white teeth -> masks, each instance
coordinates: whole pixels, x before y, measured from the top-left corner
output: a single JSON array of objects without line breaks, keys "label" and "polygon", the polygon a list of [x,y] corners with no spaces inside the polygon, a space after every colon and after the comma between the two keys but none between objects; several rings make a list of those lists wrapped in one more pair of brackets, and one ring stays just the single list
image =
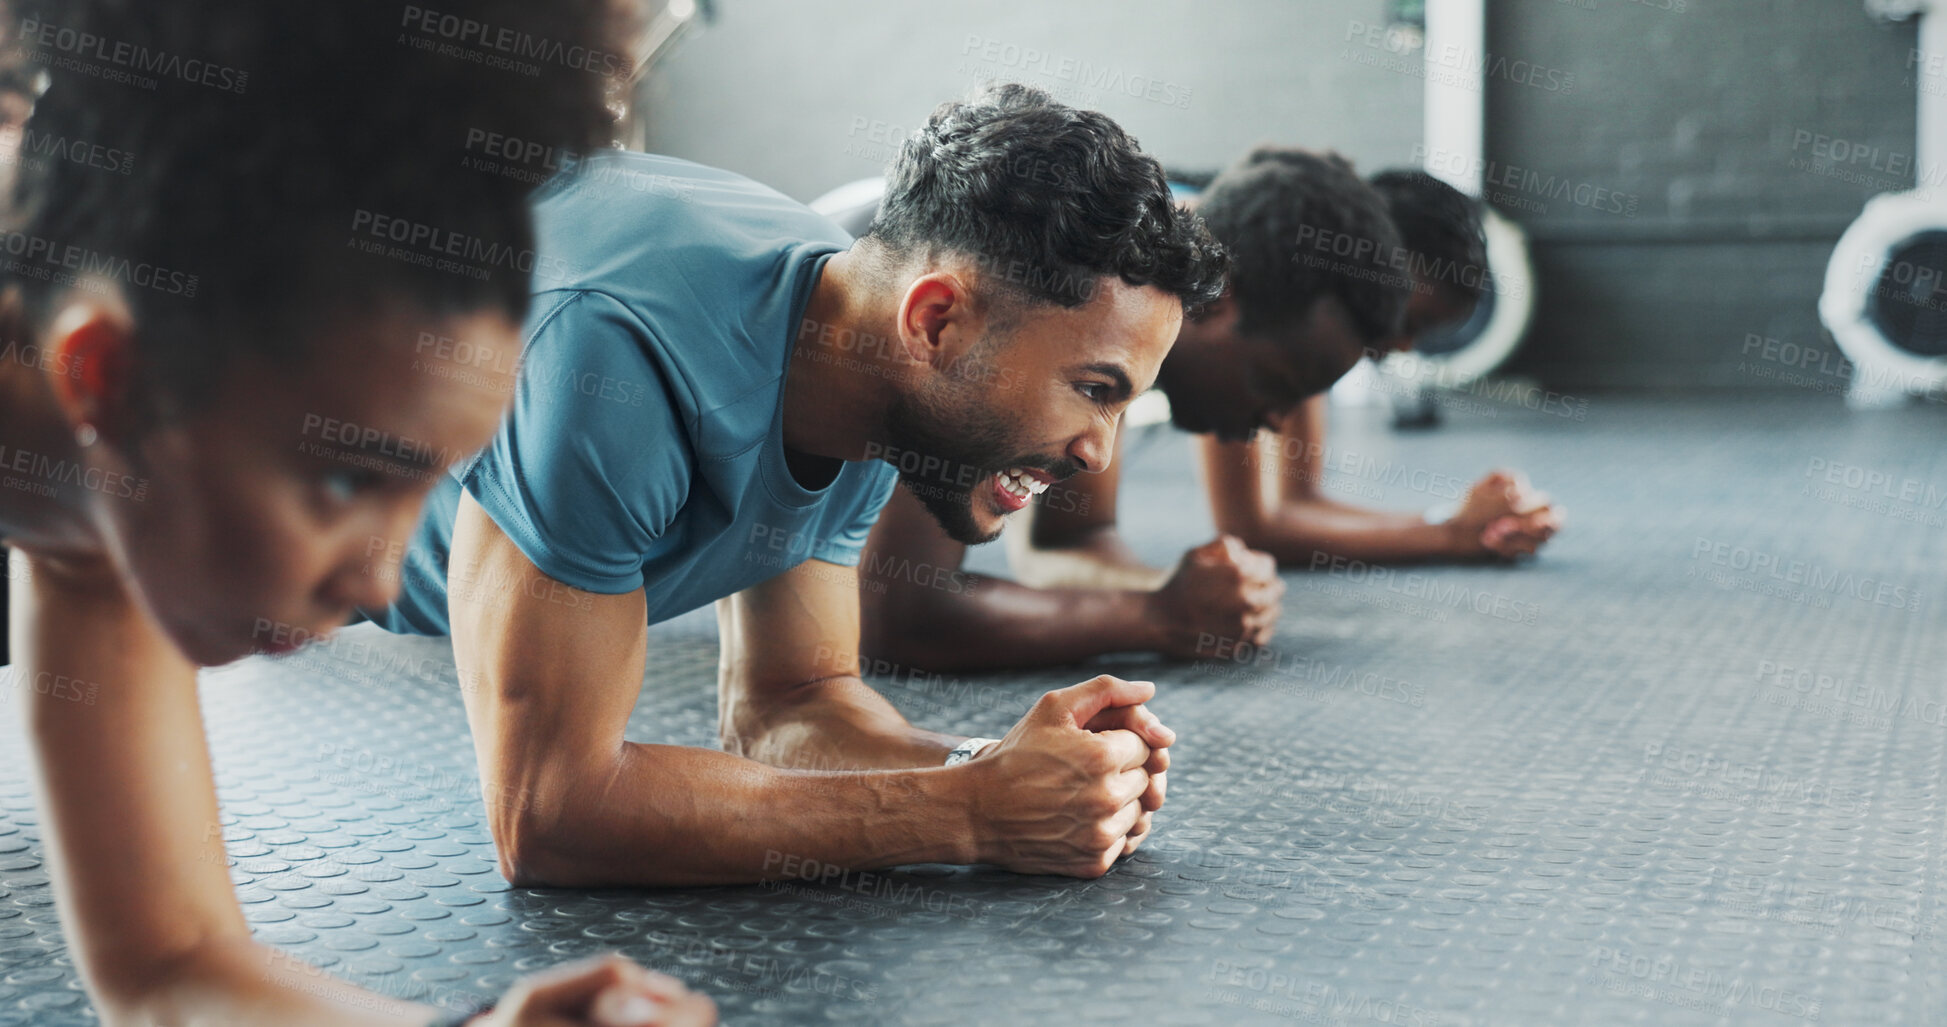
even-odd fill
[{"label": "white teeth", "polygon": [[1009,469],[998,474],[997,479],[1006,490],[1018,498],[1026,499],[1044,492],[1049,484],[1021,470]]}]

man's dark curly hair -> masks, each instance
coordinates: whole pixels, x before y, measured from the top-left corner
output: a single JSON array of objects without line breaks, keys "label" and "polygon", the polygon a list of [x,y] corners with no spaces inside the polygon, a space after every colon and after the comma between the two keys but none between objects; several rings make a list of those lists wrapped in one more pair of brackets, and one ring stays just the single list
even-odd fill
[{"label": "man's dark curly hair", "polygon": [[944,103],[905,144],[888,174],[885,194],[867,235],[900,256],[942,250],[974,257],[988,280],[1000,282],[1017,296],[1071,308],[1087,303],[1100,280],[1112,275],[1133,286],[1153,286],[1174,294],[1191,313],[1222,294],[1226,259],[1197,218],[1176,208],[1160,165],[1108,116],[1063,105],[1041,90],[1017,84],[992,85],[969,101]]},{"label": "man's dark curly hair", "polygon": [[468,142],[488,132],[573,151],[606,143],[613,118],[607,108],[613,78],[630,70],[619,54],[629,21],[610,0],[441,0],[436,13],[392,0],[336,0],[326,3],[219,0],[25,0],[11,25],[26,66],[47,76],[27,126],[38,138],[111,148],[128,158],[110,170],[66,159],[23,164],[0,242],[0,273],[22,290],[30,324],[50,315],[57,297],[91,272],[118,285],[135,318],[134,379],[143,384],[143,415],[195,404],[226,360],[246,353],[295,362],[307,357],[334,321],[400,300],[431,315],[498,310],[519,321],[526,309],[532,260],[508,260],[464,274],[354,245],[374,215],[402,219],[501,253],[531,254],[533,231],[525,199],[533,180],[476,170]]},{"label": "man's dark curly hair", "polygon": [[1386,200],[1392,219],[1413,259],[1411,270],[1417,284],[1449,289],[1470,301],[1480,298],[1488,283],[1485,243],[1479,204],[1444,181],[1418,169],[1388,169],[1372,175],[1368,182]]},{"label": "man's dark curly hair", "polygon": [[1366,342],[1390,336],[1401,328],[1410,281],[1405,268],[1390,265],[1405,256],[1384,199],[1360,178],[1347,160],[1335,154],[1266,146],[1257,149],[1216,177],[1200,195],[1198,208],[1211,232],[1231,254],[1230,286],[1239,310],[1239,331],[1252,334],[1287,331],[1295,327],[1318,298],[1337,297]]}]

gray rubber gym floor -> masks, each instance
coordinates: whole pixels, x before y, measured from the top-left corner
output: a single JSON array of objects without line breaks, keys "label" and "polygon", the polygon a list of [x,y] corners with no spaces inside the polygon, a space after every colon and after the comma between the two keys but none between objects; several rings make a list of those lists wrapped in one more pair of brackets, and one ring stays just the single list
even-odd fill
[{"label": "gray rubber gym floor", "polygon": [[[510,889],[495,872],[450,659],[442,643],[353,630],[325,648],[209,674],[204,694],[239,896],[262,938],[383,992],[431,1000],[495,994],[519,973],[611,947],[712,993],[729,1023],[1234,1023],[1433,1024],[1947,1023],[1941,952],[1947,638],[1940,597],[1947,504],[1939,407],[1850,416],[1832,400],[1661,402],[1594,397],[1583,420],[1473,400],[1433,434],[1398,434],[1354,416],[1336,426],[1333,487],[1349,501],[1421,508],[1498,462],[1525,469],[1567,507],[1570,526],[1540,561],[1524,567],[1294,573],[1276,651],[1119,669],[1160,682],[1157,710],[1181,733],[1167,806],[1148,847],[1093,883],[942,866],[793,886],[601,893]],[[16,723],[10,715],[0,754],[0,1024],[93,1022],[58,929]],[[630,732],[632,739],[713,744],[714,627],[707,612],[653,629],[653,668]],[[1211,534],[1184,437],[1162,430],[1133,450],[1129,531],[1157,562]],[[954,679],[901,672],[883,686],[915,722],[998,736],[1041,691],[1085,676],[1074,670]]]}]

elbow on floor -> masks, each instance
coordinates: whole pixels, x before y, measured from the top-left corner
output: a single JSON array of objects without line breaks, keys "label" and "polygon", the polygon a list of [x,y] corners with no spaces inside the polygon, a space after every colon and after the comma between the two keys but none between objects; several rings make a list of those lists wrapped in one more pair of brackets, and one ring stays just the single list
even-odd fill
[{"label": "elbow on floor", "polygon": [[564,798],[554,797],[550,799],[533,799],[515,806],[488,811],[498,868],[509,884],[519,887],[570,887],[595,885],[601,882],[590,879],[581,861],[575,854],[584,849],[577,841],[561,806]]}]

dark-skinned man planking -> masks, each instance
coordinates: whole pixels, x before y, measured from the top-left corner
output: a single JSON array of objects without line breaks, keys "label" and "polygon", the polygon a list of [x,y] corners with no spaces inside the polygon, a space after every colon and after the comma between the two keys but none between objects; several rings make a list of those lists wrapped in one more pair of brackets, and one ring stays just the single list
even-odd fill
[{"label": "dark-skinned man planking", "polygon": [[[921,862],[988,863],[1023,872],[1097,876],[1142,842],[1164,798],[1171,732],[1145,705],[1155,686],[1103,676],[1047,694],[996,744],[913,726],[859,677],[857,561],[879,508],[901,480],[956,539],[982,541],[1048,484],[1109,465],[1123,408],[1152,382],[1185,314],[1221,294],[1224,257],[1197,220],[1172,203],[1162,168],[1106,116],[1060,105],[1039,90],[1005,84],[939,108],[899,154],[879,228],[856,243],[828,220],[754,181],[683,161],[618,151],[590,158],[536,195],[538,259],[556,262],[568,283],[536,294],[514,408],[494,442],[439,490],[403,562],[400,600],[372,617],[392,630],[451,635],[502,869],[512,881],[562,886],[711,884],[785,877],[827,864],[860,869]],[[644,627],[715,601],[721,630],[720,750],[627,742],[623,734],[651,657]]]},{"label": "dark-skinned man planking", "polygon": [[[1187,552],[1170,572],[1145,566],[1116,534],[1119,458],[1103,473],[1082,476],[1043,497],[1010,535],[1009,558],[1019,582],[983,578],[981,588],[963,596],[874,570],[917,563],[958,568],[967,547],[936,529],[907,496],[894,497],[875,528],[865,558],[865,652],[872,659],[933,672],[1060,664],[1118,651],[1150,651],[1189,659],[1209,636],[1264,644],[1279,616],[1277,566],[1307,568],[1321,555],[1376,562],[1517,557],[1534,552],[1560,525],[1558,512],[1518,474],[1498,470],[1483,477],[1443,514],[1396,513],[1341,504],[1320,486],[1327,465],[1325,391],[1360,359],[1408,349],[1423,332],[1467,317],[1482,289],[1485,265],[1478,209],[1466,196],[1420,171],[1388,171],[1364,182],[1341,157],[1288,148],[1260,147],[1201,189],[1178,184],[1179,197],[1201,214],[1232,260],[1228,287],[1222,299],[1187,319],[1157,378],[1177,427],[1198,435],[1207,494],[1221,537]],[[840,224],[862,231],[872,207],[839,214]]]}]

